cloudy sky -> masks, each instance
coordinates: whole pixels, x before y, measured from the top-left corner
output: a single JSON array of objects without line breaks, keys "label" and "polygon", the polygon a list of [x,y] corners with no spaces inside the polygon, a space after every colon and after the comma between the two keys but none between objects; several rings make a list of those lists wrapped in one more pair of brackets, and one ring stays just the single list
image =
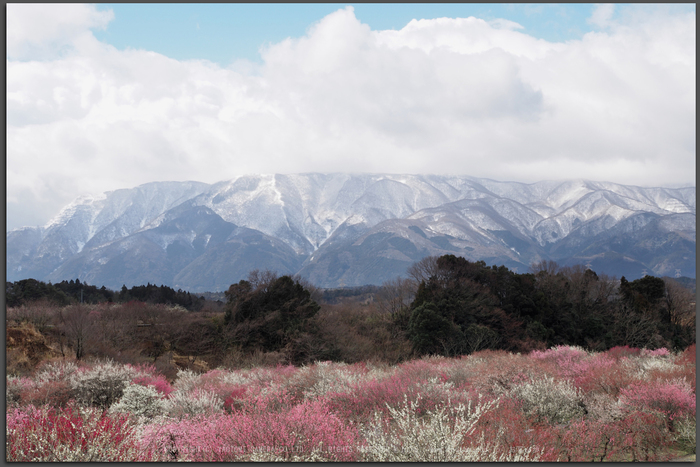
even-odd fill
[{"label": "cloudy sky", "polygon": [[76,196],[166,180],[196,180],[211,183],[248,173],[343,172],[462,174],[511,181],[583,178],[646,186],[695,185],[696,160],[696,5],[672,5],[397,5],[337,4],[271,5],[7,4],[7,229],[44,224]]}]

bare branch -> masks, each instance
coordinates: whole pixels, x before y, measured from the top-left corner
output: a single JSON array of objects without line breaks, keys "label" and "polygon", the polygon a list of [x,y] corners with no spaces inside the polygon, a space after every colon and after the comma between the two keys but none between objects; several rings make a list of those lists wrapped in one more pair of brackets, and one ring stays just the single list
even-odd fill
[{"label": "bare branch", "polygon": [[428,256],[415,263],[407,269],[407,273],[415,282],[417,287],[422,281],[427,283],[431,276],[437,275],[438,271],[437,256]]}]

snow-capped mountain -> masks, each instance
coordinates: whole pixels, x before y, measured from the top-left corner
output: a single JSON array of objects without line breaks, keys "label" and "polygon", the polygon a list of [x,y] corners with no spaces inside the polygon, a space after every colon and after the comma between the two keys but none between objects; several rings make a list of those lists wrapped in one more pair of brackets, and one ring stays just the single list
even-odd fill
[{"label": "snow-capped mountain", "polygon": [[526,184],[456,176],[373,174],[247,175],[210,185],[197,182],[153,182],[134,188],[78,198],[43,227],[17,229],[7,234],[7,281],[29,278],[56,281],[79,278],[90,283],[114,288],[152,282],[193,291],[222,290],[246,276],[249,270],[271,268],[282,274],[298,273],[323,287],[377,284],[404,273],[409,265],[427,255],[453,254],[525,271],[532,263],[548,258],[563,264],[589,264],[595,271],[636,278],[644,274],[695,276],[696,188],[646,188],[580,180]]}]

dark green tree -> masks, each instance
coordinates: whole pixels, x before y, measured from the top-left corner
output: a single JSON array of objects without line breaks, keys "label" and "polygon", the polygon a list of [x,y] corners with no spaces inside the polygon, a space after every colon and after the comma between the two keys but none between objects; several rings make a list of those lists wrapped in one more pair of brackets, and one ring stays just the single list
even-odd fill
[{"label": "dark green tree", "polygon": [[26,279],[12,283],[6,281],[6,307],[17,307],[30,302],[40,300],[44,298],[50,302],[58,306],[67,306],[71,301],[68,295],[61,290],[50,284],[46,284],[40,281],[33,279]]},{"label": "dark green tree", "polygon": [[[518,317],[521,307],[531,312],[532,300],[528,300],[525,288],[517,289],[522,282],[505,268],[488,268],[483,261],[473,262],[451,254],[437,258],[432,269],[433,275],[426,281],[421,281],[411,308],[411,323],[406,333],[418,353],[459,354],[489,348],[516,349],[516,342],[524,336],[524,329]],[[450,331],[439,336],[440,345],[429,340],[422,329],[446,329],[443,321],[449,323]],[[430,313],[420,307],[431,303]],[[506,313],[500,306],[506,306],[512,312]],[[435,323],[428,323],[433,318]]]},{"label": "dark green tree", "polygon": [[462,345],[464,338],[459,327],[444,316],[438,310],[437,306],[431,302],[426,302],[415,308],[410,317],[408,327],[408,335],[414,349],[421,354],[433,354],[450,355],[459,354],[462,349]]},{"label": "dark green tree", "polygon": [[[253,288],[249,281],[241,281],[237,284],[232,285],[226,293],[228,301],[225,312],[225,323],[238,331],[234,333],[237,343],[250,350],[257,348],[266,351],[279,351],[300,341],[300,337],[313,331],[310,320],[320,309],[319,305],[311,299],[310,292],[299,283],[289,276],[281,276],[263,287]],[[298,355],[295,359],[304,358]]]},{"label": "dark green tree", "polygon": [[629,282],[622,276],[620,283],[620,291],[624,298],[635,310],[640,312],[652,309],[665,295],[665,282],[660,278],[652,276],[648,276]]}]

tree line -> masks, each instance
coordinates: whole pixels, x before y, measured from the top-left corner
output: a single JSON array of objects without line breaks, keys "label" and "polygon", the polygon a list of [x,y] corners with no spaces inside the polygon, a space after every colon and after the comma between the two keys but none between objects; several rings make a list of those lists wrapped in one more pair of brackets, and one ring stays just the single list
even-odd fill
[{"label": "tree line", "polygon": [[619,281],[580,266],[561,268],[550,260],[533,265],[530,273],[518,274],[504,267],[488,266],[482,261],[472,262],[460,257],[447,255],[437,258],[428,258],[413,273],[419,283],[414,299],[409,306],[400,309],[398,319],[402,320],[415,350],[422,354],[458,355],[489,348],[516,351],[524,351],[538,346],[575,345],[599,352],[617,346],[681,349],[695,342],[695,299],[693,293],[672,279],[647,276],[630,282],[623,276]]},{"label": "tree line", "polygon": [[[521,352],[561,345],[576,345],[598,352],[618,346],[683,349],[695,342],[695,294],[672,279],[649,276],[631,281],[600,275],[581,266],[561,267],[549,260],[533,265],[530,272],[518,274],[503,266],[488,266],[482,261],[473,262],[451,255],[424,258],[408,269],[406,278],[398,277],[381,285],[327,293],[300,277],[278,276],[274,271],[255,271],[225,291],[226,303],[221,310],[201,305],[204,300],[183,291],[149,284],[115,292],[76,281],[46,284],[31,279],[7,284],[7,307],[17,307],[43,297],[58,306],[71,305],[51,318],[56,324],[52,331],[80,356],[94,353],[112,358],[137,354],[156,361],[168,352],[202,356],[215,366],[241,367],[249,364],[306,363],[322,360],[353,362],[373,360],[396,363],[425,355],[457,356],[487,349]],[[78,306],[81,292],[83,303],[123,303],[121,307],[102,307],[91,311]],[[32,311],[24,306],[13,311],[19,317]],[[178,305],[196,313],[187,313],[164,305]]]},{"label": "tree line", "polygon": [[131,301],[136,301],[153,304],[179,305],[191,311],[199,311],[207,300],[182,290],[176,290],[164,285],[158,286],[154,284],[141,285],[127,288],[124,284],[119,292],[112,291],[104,286],[100,287],[88,284],[79,280],[62,281],[56,284],[46,283],[33,279],[27,279],[14,282],[6,282],[6,307],[18,307],[33,301],[45,300],[57,306],[65,306],[77,303],[95,304],[107,302],[112,303],[125,303]]},{"label": "tree line", "polygon": [[[411,345],[412,357],[423,355],[458,356],[486,349],[521,352],[561,345],[574,345],[595,351],[602,351],[618,346],[655,349],[662,347],[679,350],[695,343],[695,300],[692,292],[672,279],[648,276],[632,281],[600,275],[582,266],[560,267],[554,262],[546,261],[533,265],[530,273],[518,274],[503,266],[488,266],[482,261],[473,262],[453,255],[425,258],[409,268],[409,279],[398,278],[387,282],[375,295],[378,314],[364,320],[385,329],[394,340],[406,339]],[[263,277],[256,273],[256,277],[232,285],[226,293],[227,301],[224,324],[230,332],[230,342],[265,351],[289,350],[298,359],[309,353],[332,360],[340,353],[334,338],[324,338],[314,318],[321,308],[299,281],[287,276],[277,278],[272,272]],[[317,299],[324,296],[316,291]]]}]

